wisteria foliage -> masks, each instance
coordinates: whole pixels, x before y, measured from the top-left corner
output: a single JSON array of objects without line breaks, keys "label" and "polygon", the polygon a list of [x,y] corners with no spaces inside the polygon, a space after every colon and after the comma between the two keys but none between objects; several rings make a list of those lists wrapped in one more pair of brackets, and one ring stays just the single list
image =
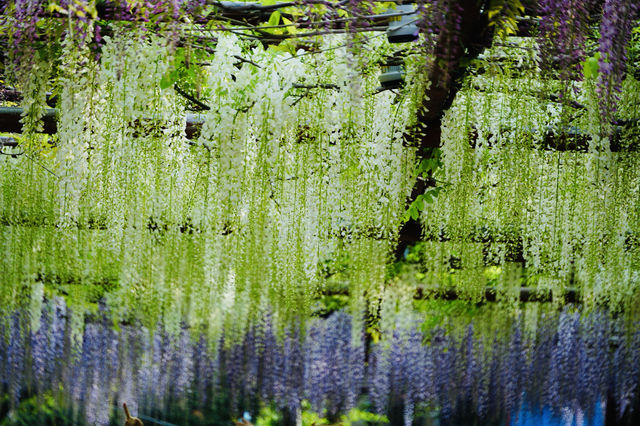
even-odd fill
[{"label": "wisteria foliage", "polygon": [[490,422],[518,412],[525,403],[529,409],[550,409],[559,416],[565,411],[591,413],[596,404],[603,404],[612,388],[620,417],[637,405],[639,380],[640,332],[627,334],[620,321],[612,320],[604,310],[583,314],[566,309],[559,313],[542,314],[533,325],[514,319],[511,330],[488,337],[472,323],[460,330],[439,328],[422,333],[416,315],[389,331],[389,338],[376,343],[366,356],[362,342],[353,341],[350,316],[342,311],[311,322],[303,336],[295,326],[281,335],[268,317],[251,328],[240,341],[225,342],[225,337],[210,343],[204,334],[194,339],[191,331],[184,328],[178,336],[126,325],[115,331],[108,323],[92,322],[85,325],[81,346],[73,345],[68,310],[60,300],[45,303],[38,329],[31,329],[26,312],[16,312],[4,325],[0,345],[2,390],[10,395],[13,408],[27,395],[53,394],[61,403],[72,406],[79,423],[108,424],[114,404],[128,403],[134,413],[162,413],[170,403],[202,410],[222,392],[230,396],[228,409],[233,415],[259,402],[293,410],[307,399],[315,410],[334,416],[353,408],[361,397],[368,395],[378,413],[389,413],[400,408],[407,422],[426,409],[436,412],[446,424],[474,418]]}]

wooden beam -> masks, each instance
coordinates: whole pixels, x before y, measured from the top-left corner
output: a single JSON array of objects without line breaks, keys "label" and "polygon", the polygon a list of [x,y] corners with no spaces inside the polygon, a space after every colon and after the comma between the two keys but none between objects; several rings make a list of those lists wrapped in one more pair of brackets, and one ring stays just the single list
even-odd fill
[{"label": "wooden beam", "polygon": [[[204,25],[214,20],[225,21],[232,25],[228,30],[238,30],[251,29],[261,32],[264,37],[279,39],[295,38],[297,34],[273,34],[264,31],[270,28],[264,25],[275,11],[280,11],[282,17],[289,18],[297,28],[304,30],[321,29],[325,30],[358,31],[367,30],[371,27],[382,26],[387,27],[392,18],[409,14],[390,10],[386,13],[347,17],[340,15],[337,11],[344,11],[344,2],[330,6],[328,2],[321,0],[282,2],[267,5],[260,2],[246,2],[206,0],[207,4],[213,6],[214,10],[206,15],[197,12],[188,16],[189,20],[195,24]],[[105,21],[140,21],[140,18],[130,11],[126,4],[121,4],[111,1],[99,1],[96,6],[98,19]],[[318,21],[312,21],[307,17],[300,19],[300,15],[293,15],[281,10],[288,8],[305,8],[313,4],[333,7],[331,16]],[[173,20],[173,14],[157,15],[149,18],[162,21]],[[365,22],[368,25],[357,28],[348,25],[348,22]],[[67,19],[66,15],[52,13],[51,16]],[[279,25],[278,27],[287,27],[287,25]],[[259,24],[263,28],[258,28]]]},{"label": "wooden beam", "polygon": [[[0,82],[0,102],[7,102],[20,103],[23,98],[23,94],[19,91],[12,87],[3,86]],[[48,91],[46,94],[46,102],[49,107],[54,108],[58,98]]]},{"label": "wooden beam", "polygon": [[[22,127],[21,118],[23,113],[23,109],[19,107],[0,107],[0,132],[7,133],[22,133]],[[204,120],[198,114],[187,114],[186,121],[185,134],[188,139],[194,139],[198,137]],[[42,118],[44,126],[42,134],[53,134],[57,133],[57,111],[49,107]],[[4,146],[11,146],[11,141],[5,140]],[[134,127],[138,124],[140,123],[135,122]]]},{"label": "wooden beam", "polygon": [[[550,126],[540,129],[532,129],[522,133],[522,136],[538,137],[542,134],[542,139],[539,148],[548,151],[556,151],[589,152],[589,144],[592,138],[591,135],[574,126],[555,127]],[[637,120],[620,120],[614,122],[622,124],[613,126],[613,131],[610,138],[610,148],[611,152],[631,152],[640,151],[640,139],[636,138],[622,139],[622,134],[625,128],[630,128],[639,124]],[[477,129],[472,128],[469,138],[469,142],[472,148],[476,148],[478,137]],[[489,133],[485,140],[490,140],[493,135]]]},{"label": "wooden beam", "polygon": [[[22,125],[21,120],[24,109],[19,107],[0,107],[0,132],[13,133],[22,133]],[[56,110],[50,108],[46,110],[42,119],[44,127],[43,133],[48,134],[55,134],[57,131],[57,123]]]}]

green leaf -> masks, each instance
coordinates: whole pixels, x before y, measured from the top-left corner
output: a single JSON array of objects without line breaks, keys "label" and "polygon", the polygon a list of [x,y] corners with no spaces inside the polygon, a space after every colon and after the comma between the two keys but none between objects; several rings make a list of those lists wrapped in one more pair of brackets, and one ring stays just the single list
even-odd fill
[{"label": "green leaf", "polygon": [[279,11],[277,10],[270,15],[270,17],[268,23],[269,26],[274,26],[279,25],[281,15]]},{"label": "green leaf", "polygon": [[583,73],[585,78],[594,78],[598,75],[599,69],[599,63],[600,53],[598,52],[593,56],[586,59],[583,63]]},{"label": "green leaf", "polygon": [[49,11],[52,12],[56,12],[64,15],[68,15],[68,11],[60,6],[54,3],[49,3],[48,8]]},{"label": "green leaf", "polygon": [[295,25],[294,26],[292,21],[284,17],[282,17],[282,19],[283,23],[287,25],[287,32],[291,34],[297,34],[298,31],[296,26]]},{"label": "green leaf", "polygon": [[173,70],[164,74],[159,84],[161,89],[163,90],[168,88],[172,86],[176,82],[178,77],[178,73],[177,70]]},{"label": "green leaf", "polygon": [[520,1],[521,0],[514,0],[513,3],[513,4],[519,12],[520,14],[524,14],[525,12],[525,8]]},{"label": "green leaf", "polygon": [[500,8],[496,8],[488,11],[488,17],[489,21],[493,21],[493,19],[496,15],[500,13],[501,9]]},{"label": "green leaf", "polygon": [[427,161],[426,159],[422,159],[418,165],[417,170],[417,175],[419,176],[426,171],[427,167]]},{"label": "green leaf", "polygon": [[417,220],[419,216],[419,213],[417,208],[416,207],[415,203],[412,203],[412,204],[409,209],[409,213],[410,217],[414,220]]},{"label": "green leaf", "polygon": [[433,201],[433,193],[430,191],[429,191],[425,193],[425,199],[426,203],[431,204]]},{"label": "green leaf", "polygon": [[504,30],[506,35],[515,35],[517,32],[518,27],[517,25],[517,21],[515,17],[509,16],[505,18],[504,26]]}]

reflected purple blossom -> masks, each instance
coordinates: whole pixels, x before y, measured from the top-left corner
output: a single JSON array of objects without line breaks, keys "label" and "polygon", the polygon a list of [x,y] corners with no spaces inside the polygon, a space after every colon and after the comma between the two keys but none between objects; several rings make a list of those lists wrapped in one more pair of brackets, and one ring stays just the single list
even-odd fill
[{"label": "reflected purple blossom", "polygon": [[[607,312],[598,311],[583,315],[565,308],[561,313],[541,315],[534,333],[525,333],[523,321],[517,320],[490,340],[472,323],[457,331],[441,328],[431,330],[427,344],[418,318],[398,322],[395,329],[387,332],[379,343],[371,343],[366,361],[364,333],[353,333],[351,316],[343,312],[308,323],[304,335],[299,327],[277,331],[268,317],[248,330],[240,340],[209,342],[204,334],[197,336],[186,328],[173,337],[160,327],[154,332],[128,325],[117,330],[104,322],[87,322],[84,328],[81,347],[74,351],[68,349],[71,331],[66,317],[70,313],[57,301],[44,307],[39,330],[29,330],[24,315],[16,313],[2,323],[4,338],[0,342],[1,384],[16,406],[27,392],[54,393],[68,401],[75,408],[79,421],[108,425],[113,407],[126,401],[135,412],[161,413],[174,403],[205,408],[221,392],[230,394],[229,411],[237,412],[260,401],[293,411],[305,398],[316,409],[335,417],[355,406],[358,399],[366,394],[377,411],[383,414],[401,407],[398,418],[407,423],[427,407],[437,408],[441,422],[459,424],[470,419],[486,421],[515,416],[523,406],[538,410],[551,408],[561,415],[572,412],[589,414],[594,407],[606,399],[609,386],[615,389],[618,416],[627,413],[637,404],[640,373],[640,332],[623,334],[619,320],[614,328]],[[613,329],[619,337],[614,346],[608,344]]]}]

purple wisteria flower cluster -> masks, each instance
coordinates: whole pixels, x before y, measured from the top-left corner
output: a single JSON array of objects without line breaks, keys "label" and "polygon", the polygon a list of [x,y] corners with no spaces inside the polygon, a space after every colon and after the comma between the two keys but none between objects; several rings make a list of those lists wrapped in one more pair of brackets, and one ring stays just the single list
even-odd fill
[{"label": "purple wisteria flower cluster", "polygon": [[621,92],[621,83],[625,75],[627,58],[626,53],[632,29],[640,11],[640,5],[634,0],[606,0],[604,3],[600,31],[599,51],[600,55],[599,63],[598,92],[600,99],[600,110],[604,119],[610,121],[615,110],[616,103],[619,99],[617,94]]},{"label": "purple wisteria flower cluster", "polygon": [[541,18],[539,27],[540,33],[539,43],[543,62],[542,66],[548,68],[557,65],[562,72],[561,77],[568,79],[575,77],[579,69],[578,64],[585,58],[585,44],[589,31],[589,19],[595,4],[595,0],[539,0],[538,5]]},{"label": "purple wisteria flower cluster", "polygon": [[44,2],[36,0],[16,0],[14,4],[15,10],[16,26],[13,41],[13,46],[16,50],[21,47],[25,41],[31,43],[35,40],[36,34],[36,26],[38,19],[44,14]]},{"label": "purple wisteria flower cluster", "polygon": [[472,323],[461,329],[437,328],[426,333],[420,330],[420,317],[399,321],[393,330],[385,330],[379,343],[365,343],[364,333],[352,330],[352,317],[340,311],[325,319],[315,319],[303,328],[275,329],[268,316],[245,332],[241,339],[224,337],[214,343],[185,328],[177,336],[128,325],[115,329],[107,322],[93,321],[85,324],[81,345],[73,343],[69,309],[60,300],[45,303],[38,330],[30,330],[28,314],[19,312],[3,317],[0,344],[0,387],[14,408],[31,396],[49,394],[73,407],[78,423],[108,424],[116,406],[126,402],[133,412],[162,418],[172,405],[204,410],[225,395],[227,411],[233,416],[249,408],[254,413],[262,402],[294,413],[305,399],[314,409],[334,418],[356,406],[359,400],[368,399],[376,411],[388,415],[393,423],[411,424],[412,419],[427,412],[437,413],[443,424],[489,423],[507,418],[514,420],[524,405],[530,409],[547,409],[557,414],[580,411],[590,416],[597,404],[614,403],[617,416],[627,415],[640,404],[640,330],[623,328],[623,323],[601,310],[584,314],[568,310],[541,315],[534,326],[519,319],[488,338],[487,327]]},{"label": "purple wisteria flower cluster", "polygon": [[555,67],[560,70],[560,77],[566,79],[574,79],[581,72],[580,66],[587,54],[585,47],[589,33],[593,31],[591,27],[593,17],[598,15],[601,5],[600,36],[598,48],[599,60],[599,69],[597,90],[600,100],[600,111],[604,122],[610,122],[616,110],[616,104],[626,70],[626,53],[633,27],[639,17],[640,4],[633,0],[606,0],[602,3],[594,0],[540,0],[538,4],[541,18],[539,42],[543,66],[548,68]]},{"label": "purple wisteria flower cluster", "polygon": [[277,331],[268,318],[247,330],[242,339],[229,341],[224,336],[213,344],[203,336],[196,337],[186,328],[177,336],[169,335],[161,329],[153,332],[140,327],[122,326],[117,332],[109,322],[90,322],[85,325],[80,347],[74,347],[69,313],[62,302],[49,302],[42,313],[38,330],[30,331],[27,312],[15,313],[2,322],[0,345],[0,390],[10,396],[12,407],[34,394],[52,394],[73,406],[80,423],[108,424],[113,407],[126,401],[132,412],[163,413],[173,404],[205,407],[213,402],[218,394],[229,395],[229,412],[238,413],[260,401],[273,402],[277,407],[294,412],[304,398],[310,401],[318,411],[326,410],[337,415],[354,407],[365,379],[364,334],[352,335],[350,315],[338,312],[326,320],[315,320],[307,325],[305,336],[297,326],[285,331]]}]

